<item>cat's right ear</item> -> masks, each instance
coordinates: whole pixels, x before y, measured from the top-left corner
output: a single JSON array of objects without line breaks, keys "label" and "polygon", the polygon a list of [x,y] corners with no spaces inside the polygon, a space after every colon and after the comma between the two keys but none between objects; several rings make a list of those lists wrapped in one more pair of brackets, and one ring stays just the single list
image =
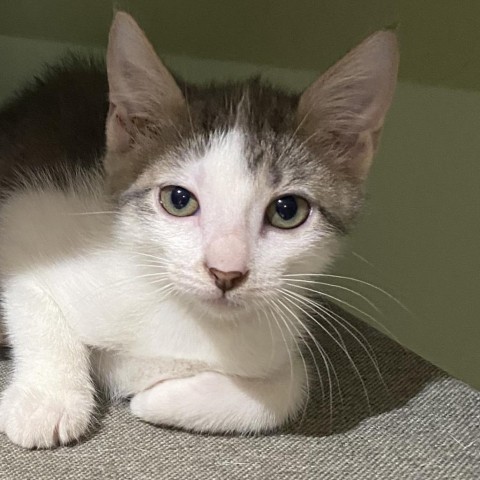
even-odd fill
[{"label": "cat's right ear", "polygon": [[112,152],[119,153],[127,151],[135,142],[135,137],[150,124],[158,128],[172,124],[176,117],[185,107],[185,100],[175,80],[160,60],[143,32],[131,16],[123,12],[117,12],[110,30],[107,54],[107,65],[110,105],[106,125],[107,149]]}]

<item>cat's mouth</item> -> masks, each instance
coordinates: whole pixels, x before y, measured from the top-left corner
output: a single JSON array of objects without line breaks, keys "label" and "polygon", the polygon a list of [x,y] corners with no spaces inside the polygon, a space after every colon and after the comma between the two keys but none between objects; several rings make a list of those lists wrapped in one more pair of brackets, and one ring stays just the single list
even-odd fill
[{"label": "cat's mouth", "polygon": [[228,307],[236,305],[230,300],[225,297],[226,296],[220,296],[222,297],[210,298],[205,299],[206,303],[213,306]]},{"label": "cat's mouth", "polygon": [[243,307],[240,304],[224,295],[217,297],[204,298],[203,303],[214,309],[217,309],[221,311],[233,310],[237,310]]}]

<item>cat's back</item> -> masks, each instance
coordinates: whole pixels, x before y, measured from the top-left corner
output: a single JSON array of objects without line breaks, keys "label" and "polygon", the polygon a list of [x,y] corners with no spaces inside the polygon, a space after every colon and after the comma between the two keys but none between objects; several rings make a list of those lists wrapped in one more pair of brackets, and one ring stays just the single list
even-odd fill
[{"label": "cat's back", "polygon": [[46,67],[44,72],[0,106],[0,187],[9,184],[13,179],[16,172],[47,170],[54,171],[83,168],[89,168],[96,165],[103,154],[105,143],[104,125],[108,109],[108,85],[104,66],[101,61],[70,55],[55,65]]}]

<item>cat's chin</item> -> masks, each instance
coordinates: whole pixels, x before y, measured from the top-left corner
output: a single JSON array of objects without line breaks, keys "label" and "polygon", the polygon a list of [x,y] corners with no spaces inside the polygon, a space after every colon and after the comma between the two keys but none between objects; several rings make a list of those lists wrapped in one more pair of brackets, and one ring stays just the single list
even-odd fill
[{"label": "cat's chin", "polygon": [[223,297],[207,298],[202,298],[200,301],[202,307],[206,309],[209,313],[219,317],[228,317],[228,315],[237,314],[242,311],[246,310],[246,306],[242,303],[237,302],[232,300],[227,297],[221,296]]}]

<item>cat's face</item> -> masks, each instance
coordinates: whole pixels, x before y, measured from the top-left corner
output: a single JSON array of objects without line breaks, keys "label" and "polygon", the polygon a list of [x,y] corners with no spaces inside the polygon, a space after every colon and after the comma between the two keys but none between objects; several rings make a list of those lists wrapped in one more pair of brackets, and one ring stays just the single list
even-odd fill
[{"label": "cat's face", "polygon": [[[182,296],[219,312],[228,307],[248,307],[275,297],[286,280],[284,274],[321,271],[334,255],[340,233],[338,225],[332,225],[330,215],[337,215],[337,211],[326,215],[319,193],[322,181],[326,191],[331,188],[326,175],[313,178],[299,168],[295,173],[285,169],[280,178],[275,178],[268,162],[259,157],[255,166],[250,163],[249,135],[238,128],[212,134],[200,150],[193,148],[177,152],[178,161],[168,161],[168,153],[150,166],[124,195],[125,203],[122,209],[122,242],[130,242],[133,251],[140,251],[159,258],[158,270],[168,274],[163,278],[165,284],[173,284],[174,290]],[[217,277],[222,272],[239,272],[237,277],[228,279],[222,284]],[[155,264],[155,259],[146,257],[142,263]],[[289,149],[290,162],[294,151],[298,156],[301,150]]]},{"label": "cat's face", "polygon": [[201,89],[185,85],[181,89],[158,59],[142,33],[130,17],[120,13],[111,30],[108,60],[111,105],[107,126],[108,151],[106,158],[106,170],[120,206],[119,239],[129,250],[143,256],[147,268],[155,268],[164,287],[172,289],[179,297],[223,316],[231,311],[246,310],[280,296],[290,274],[322,272],[335,254],[340,239],[355,218],[362,201],[362,187],[393,92],[396,73],[396,48],[394,35],[384,32],[370,38],[331,69],[300,96],[280,92],[255,80],[243,84]]}]

